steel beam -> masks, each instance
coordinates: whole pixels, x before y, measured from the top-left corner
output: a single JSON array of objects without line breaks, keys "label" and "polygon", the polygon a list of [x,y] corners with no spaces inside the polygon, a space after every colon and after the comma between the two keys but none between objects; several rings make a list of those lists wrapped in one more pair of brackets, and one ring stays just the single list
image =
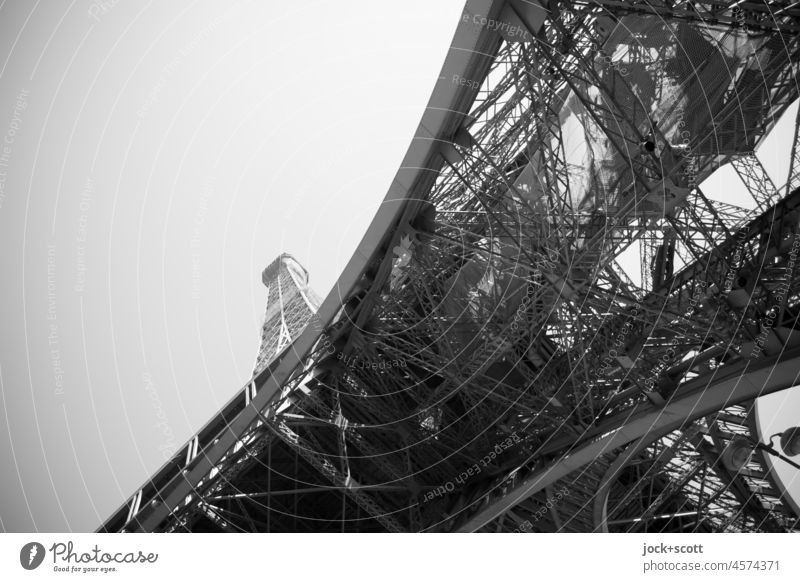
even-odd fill
[{"label": "steel beam", "polygon": [[689,382],[678,391],[672,400],[662,407],[650,406],[648,410],[643,410],[619,419],[618,429],[607,435],[573,450],[559,460],[536,472],[501,497],[492,501],[470,517],[458,530],[462,532],[476,531],[540,490],[591,462],[599,456],[626,445],[647,435],[656,438],[688,425],[694,420],[708,415],[728,406],[796,386],[800,377],[800,350],[793,351],[756,361],[740,361]]}]

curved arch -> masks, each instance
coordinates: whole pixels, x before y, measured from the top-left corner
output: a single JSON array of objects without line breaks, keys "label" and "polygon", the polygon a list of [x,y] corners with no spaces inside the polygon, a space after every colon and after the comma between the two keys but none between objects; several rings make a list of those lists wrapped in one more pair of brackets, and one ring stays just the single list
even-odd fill
[{"label": "curved arch", "polygon": [[649,442],[688,425],[693,421],[726,407],[795,386],[800,378],[800,348],[758,361],[743,360],[718,369],[684,384],[670,401],[660,407],[653,405],[626,414],[618,423],[619,428],[574,450],[571,454],[534,473],[503,496],[484,507],[458,529],[463,532],[476,531],[525,499],[602,455],[647,436]]},{"label": "curved arch", "polygon": [[632,460],[654,440],[649,438],[641,438],[626,447],[614,460],[608,468],[604,476],[599,489],[593,501],[593,522],[595,526],[594,532],[608,533],[607,516],[607,506],[608,498],[612,485],[622,470]]}]

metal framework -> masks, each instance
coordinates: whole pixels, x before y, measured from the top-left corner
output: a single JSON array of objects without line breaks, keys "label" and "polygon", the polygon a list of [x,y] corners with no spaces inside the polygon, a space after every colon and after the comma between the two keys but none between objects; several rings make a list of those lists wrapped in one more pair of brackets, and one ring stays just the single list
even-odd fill
[{"label": "metal framework", "polygon": [[267,290],[267,303],[261,337],[261,342],[254,369],[254,376],[266,368],[273,359],[312,321],[320,303],[319,299],[308,284],[309,277],[307,272],[289,253],[283,253],[263,270],[262,281]]},{"label": "metal framework", "polygon": [[[758,439],[752,408],[757,396],[797,385],[800,301],[800,210],[798,136],[796,128],[787,185],[775,185],[758,159],[757,147],[798,94],[800,7],[788,2],[589,1],[469,0],[428,108],[387,198],[337,285],[302,332],[282,348],[197,436],[100,527],[104,531],[783,531],[798,529],[798,518],[758,453],[734,472],[720,460],[736,438]],[[699,186],[714,170],[730,162],[753,200],[740,206]]]}]

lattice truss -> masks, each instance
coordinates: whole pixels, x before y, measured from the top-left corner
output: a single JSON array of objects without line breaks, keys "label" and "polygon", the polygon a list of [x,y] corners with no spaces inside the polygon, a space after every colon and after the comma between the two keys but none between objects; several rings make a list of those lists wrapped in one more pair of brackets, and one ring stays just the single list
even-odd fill
[{"label": "lattice truss", "polygon": [[[787,195],[799,185],[797,132],[787,184],[773,184],[754,152],[766,132],[798,96],[798,9],[772,2],[552,2],[532,11],[530,2],[507,1],[499,17],[526,30],[513,36],[496,34],[468,115],[450,142],[441,145],[442,170],[418,200],[415,216],[396,230],[386,253],[371,265],[359,289],[345,301],[340,316],[268,410],[242,434],[236,446],[159,528],[168,530],[285,531],[452,531],[482,506],[499,500],[519,482],[639,406],[662,406],[689,380],[742,359],[769,355],[797,344],[800,279],[795,263],[800,234],[799,195]],[[717,460],[735,434],[753,435],[752,402],[742,402],[641,446],[627,457],[614,450],[547,489],[509,507],[482,531],[724,531],[794,529],[798,523],[771,482],[764,460],[755,454],[744,469],[731,473]],[[731,162],[753,199],[738,207],[698,187],[713,170]]]},{"label": "lattice truss", "polygon": [[267,303],[261,335],[261,340],[254,370],[254,376],[264,369],[286,346],[290,344],[312,319],[321,302],[308,285],[308,274],[290,254],[283,253],[263,271],[262,280],[267,290]]}]

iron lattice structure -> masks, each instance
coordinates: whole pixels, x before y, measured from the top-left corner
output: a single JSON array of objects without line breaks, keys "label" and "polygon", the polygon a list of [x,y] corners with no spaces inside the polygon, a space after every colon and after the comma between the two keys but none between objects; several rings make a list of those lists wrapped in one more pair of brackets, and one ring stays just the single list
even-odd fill
[{"label": "iron lattice structure", "polygon": [[283,253],[272,262],[262,273],[262,281],[267,290],[267,304],[261,334],[261,342],[254,369],[254,376],[258,375],[311,322],[321,302],[309,285],[309,277],[307,272],[289,253]]},{"label": "iron lattice structure", "polygon": [[[100,528],[104,531],[784,531],[798,528],[798,510],[759,451],[734,471],[721,459],[737,441],[761,439],[753,413],[755,398],[799,384],[800,143],[795,129],[787,184],[773,184],[756,151],[769,130],[798,96],[800,8],[788,2],[469,0],[436,88],[403,165],[359,248],[317,314],[191,441]],[[700,186],[713,171],[730,163],[753,199],[737,204]]]}]

